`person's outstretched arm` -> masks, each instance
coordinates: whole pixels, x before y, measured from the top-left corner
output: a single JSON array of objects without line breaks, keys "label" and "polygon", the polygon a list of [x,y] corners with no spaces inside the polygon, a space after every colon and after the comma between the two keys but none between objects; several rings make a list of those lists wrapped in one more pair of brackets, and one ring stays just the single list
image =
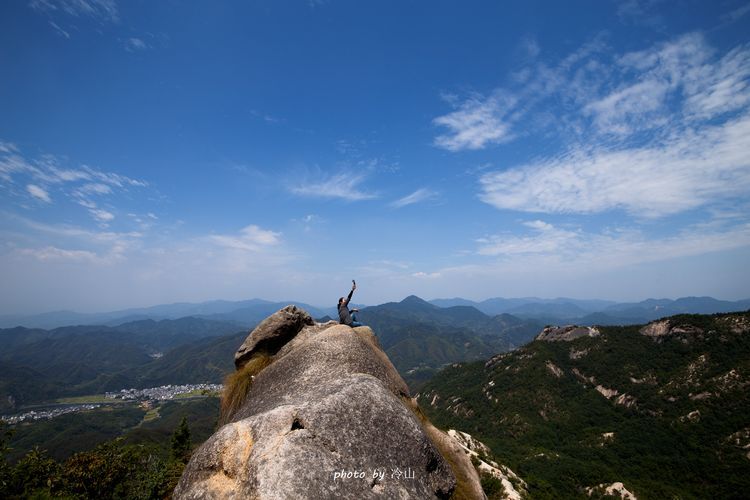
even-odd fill
[{"label": "person's outstretched arm", "polygon": [[353,293],[356,288],[356,284],[354,284],[345,301],[344,300],[344,305],[348,305],[352,297]]}]

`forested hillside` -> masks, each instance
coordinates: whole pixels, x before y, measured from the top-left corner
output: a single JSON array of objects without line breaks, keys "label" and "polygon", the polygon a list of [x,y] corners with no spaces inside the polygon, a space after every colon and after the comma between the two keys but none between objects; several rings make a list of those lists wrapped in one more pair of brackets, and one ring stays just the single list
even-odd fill
[{"label": "forested hillside", "polygon": [[585,488],[620,482],[639,498],[740,498],[750,487],[750,364],[750,313],[707,316],[681,315],[643,327],[633,326],[569,330],[545,330],[544,339],[535,341],[515,351],[493,357],[489,361],[453,365],[436,375],[422,390],[418,401],[430,418],[439,425],[464,430],[490,445],[497,460],[508,466],[527,481],[533,498],[585,497]]}]

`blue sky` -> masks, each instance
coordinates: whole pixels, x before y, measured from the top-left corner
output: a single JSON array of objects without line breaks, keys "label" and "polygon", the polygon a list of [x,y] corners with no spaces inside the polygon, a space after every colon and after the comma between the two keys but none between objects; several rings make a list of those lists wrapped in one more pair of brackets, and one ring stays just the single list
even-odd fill
[{"label": "blue sky", "polygon": [[743,1],[432,2],[303,1],[205,2],[86,0],[33,0],[1,3],[0,8],[0,313],[26,313],[62,309],[96,311],[179,301],[262,298],[330,305],[358,279],[358,302],[373,304],[415,294],[425,297],[561,296],[621,300],[702,295],[734,300],[750,297],[750,5]]}]

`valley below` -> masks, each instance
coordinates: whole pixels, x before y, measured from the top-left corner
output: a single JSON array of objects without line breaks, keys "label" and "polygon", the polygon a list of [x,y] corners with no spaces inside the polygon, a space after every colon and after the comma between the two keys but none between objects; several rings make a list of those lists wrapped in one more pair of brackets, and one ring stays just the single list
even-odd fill
[{"label": "valley below", "polygon": [[[359,318],[374,329],[382,348],[407,383],[423,411],[438,427],[465,432],[489,446],[480,458],[516,473],[531,498],[587,497],[601,494],[618,484],[636,498],[730,498],[750,485],[750,401],[746,393],[750,382],[750,313],[682,314],[640,325],[547,327],[544,319],[501,312],[492,316],[469,304],[434,304],[412,296],[401,301],[363,308]],[[233,320],[185,317],[172,319],[146,319],[110,325],[64,326],[49,330],[21,327],[0,330],[0,411],[7,438],[6,460],[12,465],[41,449],[59,463],[113,442],[152,449],[161,456],[168,456],[170,439],[184,417],[195,446],[216,431],[221,383],[234,370],[233,355],[252,327]],[[485,485],[490,499],[499,492],[490,478]]]}]

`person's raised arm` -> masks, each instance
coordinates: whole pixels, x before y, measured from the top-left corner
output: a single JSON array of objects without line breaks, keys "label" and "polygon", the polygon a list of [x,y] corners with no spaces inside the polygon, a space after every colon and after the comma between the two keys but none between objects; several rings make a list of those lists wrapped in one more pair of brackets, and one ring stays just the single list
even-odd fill
[{"label": "person's raised arm", "polygon": [[348,304],[350,301],[352,297],[353,293],[356,288],[356,284],[353,284],[352,288],[344,302],[344,304],[348,306]]}]

